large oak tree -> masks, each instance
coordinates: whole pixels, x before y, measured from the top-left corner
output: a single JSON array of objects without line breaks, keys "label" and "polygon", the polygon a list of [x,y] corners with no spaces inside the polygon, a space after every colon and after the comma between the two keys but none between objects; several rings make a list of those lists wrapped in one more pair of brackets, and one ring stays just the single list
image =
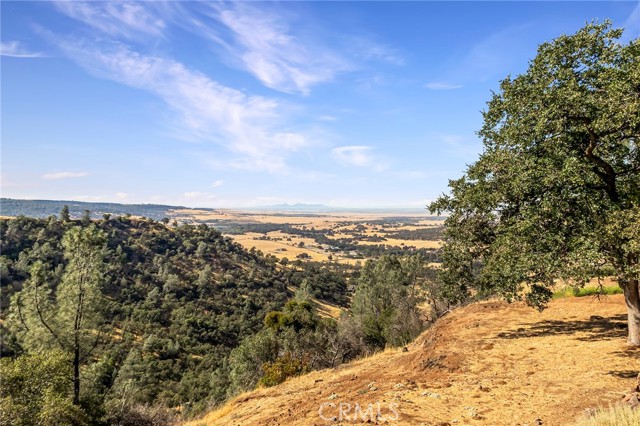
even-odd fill
[{"label": "large oak tree", "polygon": [[564,35],[541,45],[525,74],[504,79],[483,113],[485,123],[479,132],[485,150],[460,179],[450,181],[451,194],[442,196],[428,207],[431,212],[447,212],[442,278],[448,299],[456,302],[476,293],[498,293],[511,300],[523,298],[532,306],[543,309],[559,279],[580,287],[590,279],[613,274],[624,292],[628,308],[629,344],[640,345],[640,119],[640,40],[621,43],[623,31],[606,22],[589,24],[572,35]]}]

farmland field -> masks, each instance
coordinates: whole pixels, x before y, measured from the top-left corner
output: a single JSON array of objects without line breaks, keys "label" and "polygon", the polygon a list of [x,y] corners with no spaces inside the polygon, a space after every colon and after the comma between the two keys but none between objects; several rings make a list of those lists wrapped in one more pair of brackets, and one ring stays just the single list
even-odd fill
[{"label": "farmland field", "polygon": [[421,252],[429,254],[429,260],[437,262],[443,226],[442,218],[431,217],[424,213],[388,212],[323,212],[259,211],[192,209],[178,209],[170,212],[171,217],[180,223],[205,224],[213,226],[248,249],[254,248],[267,255],[272,255],[280,260],[286,258],[291,261],[298,259],[306,261],[352,264],[387,253],[408,253]]}]

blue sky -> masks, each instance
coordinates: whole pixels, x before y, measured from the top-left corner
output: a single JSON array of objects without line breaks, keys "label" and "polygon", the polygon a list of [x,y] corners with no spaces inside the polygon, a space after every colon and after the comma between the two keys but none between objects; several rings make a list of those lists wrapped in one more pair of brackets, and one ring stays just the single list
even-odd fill
[{"label": "blue sky", "polygon": [[572,33],[590,20],[612,18],[615,27],[626,27],[625,40],[640,36],[640,3],[636,2],[259,2],[1,2],[2,197],[180,204],[207,207],[243,207],[284,203],[318,203],[346,207],[420,207],[447,189],[447,179],[459,177],[482,149],[475,132],[481,127],[481,111],[502,77],[523,72],[539,44],[563,33]]}]

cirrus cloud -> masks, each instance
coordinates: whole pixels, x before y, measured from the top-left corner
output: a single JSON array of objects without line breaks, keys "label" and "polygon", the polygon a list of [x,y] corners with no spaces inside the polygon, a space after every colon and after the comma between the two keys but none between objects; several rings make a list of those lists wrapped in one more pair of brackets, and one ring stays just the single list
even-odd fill
[{"label": "cirrus cloud", "polygon": [[287,173],[288,169],[285,160],[287,154],[296,151],[309,144],[309,138],[306,134],[292,130],[286,113],[288,106],[277,99],[250,95],[238,90],[224,86],[201,72],[189,69],[181,63],[166,57],[142,54],[121,43],[94,43],[87,41],[56,38],[58,45],[66,55],[95,76],[115,81],[128,86],[147,91],[158,97],[173,110],[178,113],[181,133],[195,140],[216,142],[240,157],[219,162],[233,168],[240,168],[244,165],[251,164],[251,170],[275,173]]},{"label": "cirrus cloud", "polygon": [[0,42],[0,56],[14,57],[19,58],[38,58],[45,56],[39,52],[34,52],[30,51],[19,42],[17,41],[12,41],[8,42]]},{"label": "cirrus cloud", "polygon": [[166,26],[164,21],[148,6],[137,2],[95,2],[73,1],[56,1],[55,4],[59,11],[70,17],[112,36],[122,36],[132,39],[136,39],[143,35],[161,37]]},{"label": "cirrus cloud", "polygon": [[374,147],[363,145],[353,145],[351,146],[344,146],[333,148],[331,152],[332,156],[341,163],[347,165],[351,165],[359,167],[364,167],[371,168],[379,172],[383,171],[387,169],[387,164],[380,158],[373,154]]},{"label": "cirrus cloud", "polygon": [[432,82],[425,84],[425,87],[431,90],[453,90],[458,89],[464,87],[461,85],[453,84],[442,82]]},{"label": "cirrus cloud", "polygon": [[48,180],[54,180],[74,178],[79,178],[83,177],[88,176],[88,172],[56,172],[52,173],[47,173],[41,176],[45,179]]}]

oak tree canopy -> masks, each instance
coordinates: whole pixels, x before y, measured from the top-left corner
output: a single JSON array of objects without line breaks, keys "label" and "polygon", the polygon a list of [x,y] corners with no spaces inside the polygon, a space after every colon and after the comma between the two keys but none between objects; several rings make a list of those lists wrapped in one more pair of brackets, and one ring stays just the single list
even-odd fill
[{"label": "oak tree canopy", "polygon": [[451,192],[428,205],[431,212],[447,212],[442,278],[449,300],[458,301],[477,293],[498,293],[511,300],[523,298],[532,306],[543,308],[550,298],[559,279],[578,287],[595,277],[614,276],[624,292],[629,314],[629,344],[640,345],[640,150],[640,41],[620,42],[624,30],[613,29],[610,22],[588,24],[573,35],[563,35],[541,46],[524,74],[504,79],[483,113],[484,123],[479,133],[485,147],[478,160],[467,169],[463,177],[449,182]]}]

